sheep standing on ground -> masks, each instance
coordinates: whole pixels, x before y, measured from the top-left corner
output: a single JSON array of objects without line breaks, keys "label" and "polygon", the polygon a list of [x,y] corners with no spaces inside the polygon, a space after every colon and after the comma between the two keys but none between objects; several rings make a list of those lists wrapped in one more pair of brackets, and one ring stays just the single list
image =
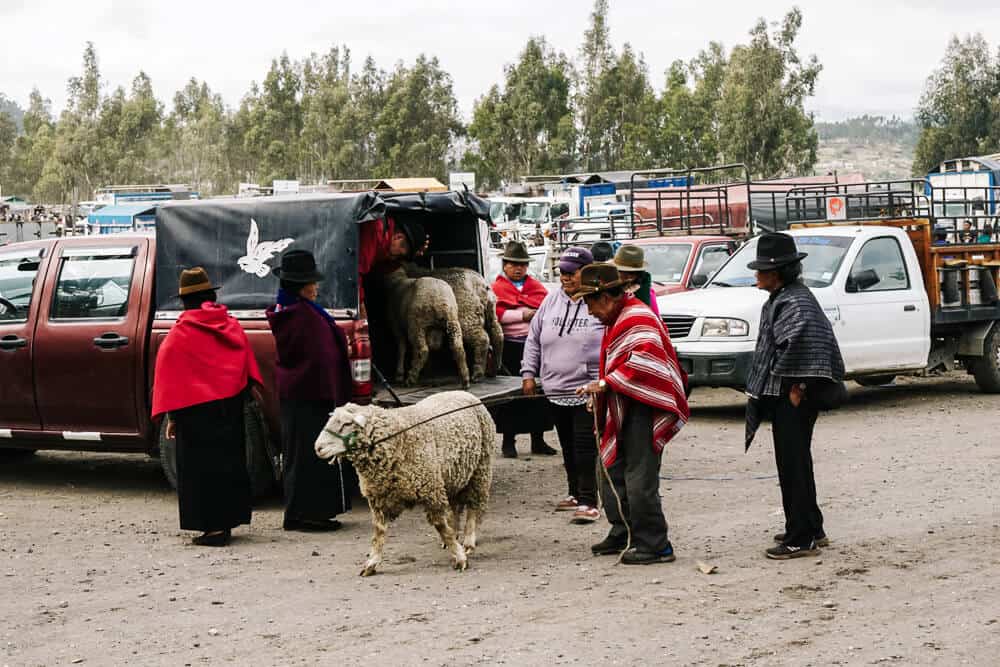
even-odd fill
[{"label": "sheep standing on ground", "polygon": [[[478,524],[487,506],[492,478],[492,459],[495,442],[495,426],[485,406],[474,396],[466,392],[455,391],[436,394],[410,407],[392,409],[348,404],[335,410],[315,445],[317,455],[332,462],[341,456],[352,462],[358,474],[362,493],[369,501],[373,525],[372,548],[361,575],[373,575],[382,559],[388,525],[406,509],[422,504],[429,522],[439,533],[442,543],[451,552],[454,568],[465,571],[468,556],[476,547]],[[464,510],[466,517],[464,532],[459,543],[459,524]]]},{"label": "sheep standing on ground", "polygon": [[[397,346],[397,360],[396,381],[416,385],[431,351],[440,349],[446,344],[450,347],[463,388],[468,388],[470,381],[463,341],[458,307],[454,292],[446,282],[433,277],[409,278],[402,268],[385,275],[388,318]],[[406,373],[406,355],[408,346],[411,350],[409,371]]]},{"label": "sheep standing on ground", "polygon": [[471,381],[475,382],[485,377],[488,354],[491,347],[498,366],[502,355],[503,335],[502,329],[496,314],[496,301],[489,284],[482,275],[469,269],[456,267],[429,270],[414,264],[410,264],[406,266],[406,273],[412,277],[430,276],[445,281],[453,289],[458,307],[464,345],[467,352],[471,353]]}]

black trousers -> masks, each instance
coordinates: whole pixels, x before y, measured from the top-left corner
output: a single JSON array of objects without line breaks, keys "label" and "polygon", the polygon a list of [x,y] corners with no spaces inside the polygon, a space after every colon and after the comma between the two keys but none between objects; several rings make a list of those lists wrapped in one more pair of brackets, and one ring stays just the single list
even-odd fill
[{"label": "black trousers", "polygon": [[[529,400],[518,400],[497,409],[495,418],[498,432],[502,433],[505,445],[513,446],[517,434],[530,433],[532,444],[544,443],[544,432],[552,428],[552,421],[547,405],[549,401],[539,398]],[[502,353],[503,365],[512,376],[520,376],[520,369],[525,345],[524,341],[512,341],[505,338]]]},{"label": "black trousers", "polygon": [[208,532],[230,529],[251,522],[252,501],[245,446],[244,413],[244,394],[196,405],[171,413],[176,425],[177,489],[181,529]]},{"label": "black trousers", "polygon": [[569,495],[575,497],[579,504],[593,507],[597,506],[596,475],[597,448],[593,429],[593,415],[586,410],[585,405],[573,406],[562,406],[549,403],[550,408],[562,451],[567,478]]},{"label": "black trousers", "polygon": [[668,529],[659,493],[659,476],[661,456],[652,449],[652,409],[645,405],[637,402],[630,402],[619,437],[616,461],[606,470],[623,505],[620,513],[616,499],[606,480],[602,474],[602,496],[605,512],[611,525],[610,537],[624,543],[627,537],[626,523],[631,528],[632,544],[637,550],[645,552],[659,552],[671,546],[668,536]]},{"label": "black trousers", "polygon": [[812,437],[818,413],[807,401],[803,401],[798,408],[794,407],[787,396],[767,400],[769,411],[771,415],[775,454],[785,518],[785,543],[791,546],[808,547],[815,537],[824,534],[823,517],[818,505],[811,450]]},{"label": "black trousers", "polygon": [[335,406],[332,401],[281,400],[281,418],[283,453],[283,477],[286,520],[304,520],[321,521],[329,519],[350,509],[350,473],[343,469],[348,466],[342,461],[332,466],[315,454],[314,444]]}]

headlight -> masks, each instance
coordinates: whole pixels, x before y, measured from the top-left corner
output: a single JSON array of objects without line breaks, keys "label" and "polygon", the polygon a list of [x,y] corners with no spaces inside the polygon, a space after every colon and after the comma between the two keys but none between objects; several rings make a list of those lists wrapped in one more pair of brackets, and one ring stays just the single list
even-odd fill
[{"label": "headlight", "polygon": [[742,337],[749,335],[749,326],[746,321],[737,319],[721,318],[706,318],[703,323],[702,331],[701,333],[702,337]]}]

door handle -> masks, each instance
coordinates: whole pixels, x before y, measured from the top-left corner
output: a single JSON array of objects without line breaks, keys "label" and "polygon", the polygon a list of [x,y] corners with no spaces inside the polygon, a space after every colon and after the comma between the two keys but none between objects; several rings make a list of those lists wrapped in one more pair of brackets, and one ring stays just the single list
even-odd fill
[{"label": "door handle", "polygon": [[916,306],[911,304],[909,304],[904,306],[903,310],[905,311],[903,312],[913,312],[917,310]]},{"label": "door handle", "polygon": [[114,332],[109,332],[93,339],[94,345],[102,349],[114,349],[128,345],[129,339]]},{"label": "door handle", "polygon": [[13,351],[17,349],[26,347],[28,342],[27,340],[16,335],[8,335],[0,338],[0,350],[7,351]]}]

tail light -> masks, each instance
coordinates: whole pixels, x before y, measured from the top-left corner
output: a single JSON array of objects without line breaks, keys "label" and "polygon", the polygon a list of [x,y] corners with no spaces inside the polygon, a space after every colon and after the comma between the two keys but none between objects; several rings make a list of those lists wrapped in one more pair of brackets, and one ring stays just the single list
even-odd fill
[{"label": "tail light", "polygon": [[353,401],[360,404],[366,404],[370,402],[373,391],[372,380],[372,355],[370,341],[368,333],[368,323],[366,319],[359,319],[355,322],[350,349],[350,361],[353,385]]}]

